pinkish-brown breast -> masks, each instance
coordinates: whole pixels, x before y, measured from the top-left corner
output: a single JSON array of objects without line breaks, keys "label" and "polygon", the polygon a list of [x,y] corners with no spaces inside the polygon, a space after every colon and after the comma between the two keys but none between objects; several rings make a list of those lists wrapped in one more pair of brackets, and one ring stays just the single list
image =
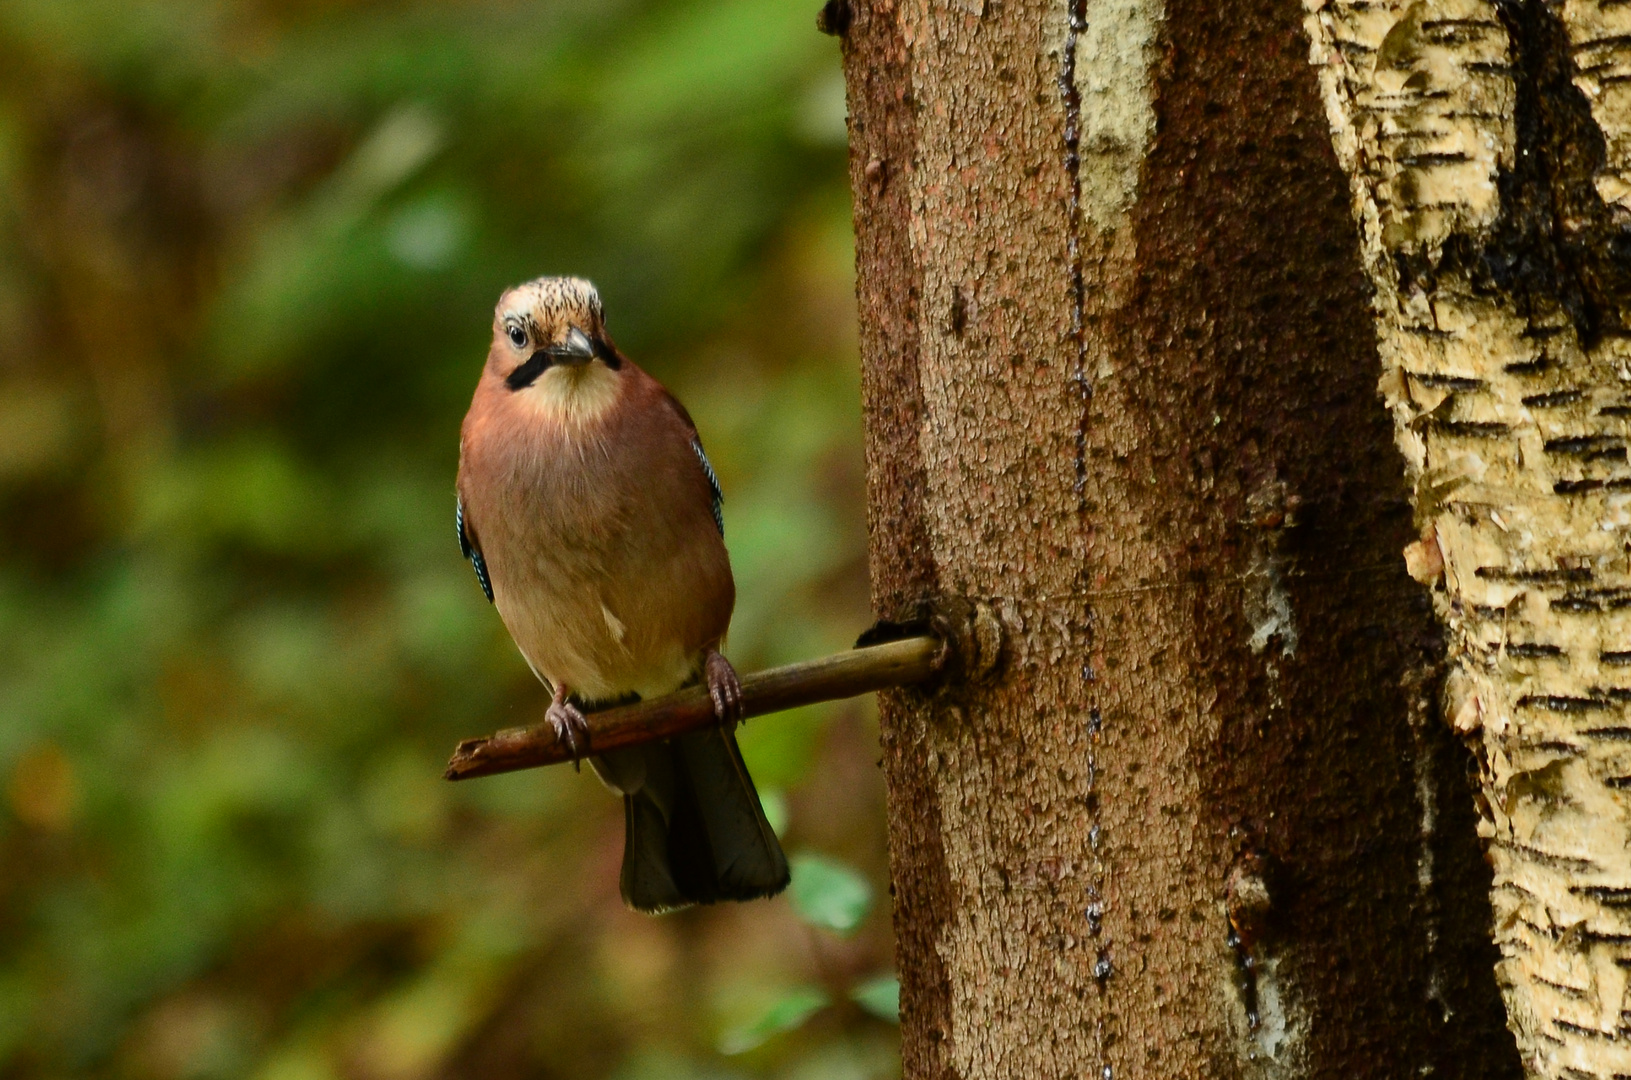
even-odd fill
[{"label": "pinkish-brown breast", "polygon": [[712,516],[709,483],[691,443],[693,431],[658,383],[630,362],[618,370],[615,400],[598,415],[575,423],[508,388],[490,373],[484,375],[463,428],[458,486],[470,530],[484,555],[500,615],[535,673],[591,702],[636,693],[647,697],[673,690],[695,675],[703,650],[718,643],[726,631],[734,603],[734,585],[724,544]]}]

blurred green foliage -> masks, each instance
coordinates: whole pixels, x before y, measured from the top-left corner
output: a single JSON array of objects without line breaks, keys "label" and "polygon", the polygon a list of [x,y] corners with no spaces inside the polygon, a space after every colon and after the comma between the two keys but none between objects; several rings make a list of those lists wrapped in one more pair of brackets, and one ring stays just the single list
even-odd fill
[{"label": "blurred green foliage", "polygon": [[871,908],[872,891],[864,878],[854,870],[840,862],[811,852],[802,852],[792,857],[789,895],[795,910],[804,921],[847,936],[859,927]]},{"label": "blurred green foliage", "polygon": [[457,739],[539,719],[545,699],[458,555],[451,520],[457,438],[501,288],[541,273],[576,272],[598,281],[618,343],[687,401],[722,478],[740,602],[728,651],[745,669],[842,648],[868,620],[842,88],[835,46],[813,30],[814,0],[448,0],[0,0],[0,1078],[218,1078],[751,1077],[864,1080],[897,1071],[887,917],[872,900],[884,882],[882,799],[869,706],[854,703],[752,722],[742,746],[802,867],[797,897],[645,919],[617,902],[621,807],[587,775],[556,769],[447,786],[439,768]]}]

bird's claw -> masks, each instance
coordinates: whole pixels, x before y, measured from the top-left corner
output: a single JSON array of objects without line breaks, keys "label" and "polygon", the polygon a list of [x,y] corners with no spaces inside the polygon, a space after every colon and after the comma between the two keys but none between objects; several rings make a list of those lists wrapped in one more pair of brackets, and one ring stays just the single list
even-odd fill
[{"label": "bird's claw", "polygon": [[579,763],[590,746],[590,731],[585,717],[577,706],[561,698],[552,702],[546,712],[546,720],[553,729],[557,742],[566,744],[569,749],[575,768],[579,768]]},{"label": "bird's claw", "polygon": [[742,690],[739,678],[731,664],[719,652],[710,650],[705,661],[705,679],[716,717],[722,723],[735,723],[740,720],[743,708]]}]

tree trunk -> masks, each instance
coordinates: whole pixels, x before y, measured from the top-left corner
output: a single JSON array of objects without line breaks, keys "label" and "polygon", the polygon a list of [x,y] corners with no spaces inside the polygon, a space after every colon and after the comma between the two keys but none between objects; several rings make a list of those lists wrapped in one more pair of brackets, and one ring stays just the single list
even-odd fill
[{"label": "tree trunk", "polygon": [[1433,716],[1442,644],[1423,591],[1408,579],[1399,553],[1415,536],[1400,466],[1374,388],[1379,366],[1355,231],[1293,2],[927,0],[839,0],[823,16],[846,36],[869,464],[873,590],[879,616],[905,618],[925,599],[952,594],[988,602],[1005,627],[1004,659],[989,682],[884,695],[883,718],[906,1072],[909,1077],[1511,1077],[1520,1071],[1493,977],[1488,871],[1478,851],[1466,755]]},{"label": "tree trunk", "polygon": [[1631,384],[1631,9],[1621,0],[1428,0],[1418,3],[1310,3],[1308,28],[1338,157],[1351,177],[1385,373],[1381,384],[1408,467],[1421,539],[1409,553],[1450,632],[1444,711],[1476,749],[1481,785],[1479,826],[1492,860],[1494,932],[1510,1024],[1529,1076],[1615,1078],[1631,1074],[1626,967],[1631,964],[1631,756],[1626,704],[1631,698],[1631,470],[1627,466]]}]

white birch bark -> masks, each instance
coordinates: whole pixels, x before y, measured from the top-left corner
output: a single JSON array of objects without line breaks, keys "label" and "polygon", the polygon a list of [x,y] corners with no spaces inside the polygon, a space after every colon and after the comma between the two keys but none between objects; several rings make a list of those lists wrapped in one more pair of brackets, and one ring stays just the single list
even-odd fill
[{"label": "white birch bark", "polygon": [[1631,327],[1623,313],[1631,292],[1631,5],[1622,0],[1419,0],[1307,0],[1307,25],[1337,155],[1351,182],[1384,370],[1380,385],[1407,463],[1422,540],[1405,552],[1413,575],[1432,586],[1438,613],[1449,629],[1451,663],[1444,713],[1475,747],[1481,776],[1480,827],[1494,871],[1494,927],[1509,1024],[1531,1077],[1631,1076],[1627,975],[1631,962],[1631,496]]}]

